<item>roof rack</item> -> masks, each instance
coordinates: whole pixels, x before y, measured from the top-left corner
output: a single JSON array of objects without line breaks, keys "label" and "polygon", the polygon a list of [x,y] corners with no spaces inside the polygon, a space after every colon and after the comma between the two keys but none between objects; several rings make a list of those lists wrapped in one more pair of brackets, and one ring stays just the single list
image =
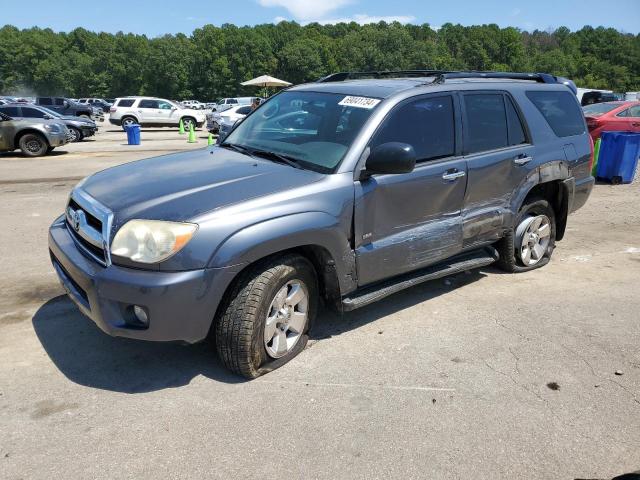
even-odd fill
[{"label": "roof rack", "polygon": [[318,80],[319,83],[332,82],[341,82],[347,80],[373,78],[377,79],[384,78],[430,77],[435,77],[433,83],[436,84],[444,83],[447,79],[463,79],[467,78],[490,79],[519,80],[526,80],[550,84],[563,84],[567,86],[572,90],[574,94],[577,93],[577,88],[573,81],[562,77],[558,77],[547,73],[527,73],[505,72],[483,71],[456,71],[434,70],[399,70],[395,71],[344,72],[331,74]]}]

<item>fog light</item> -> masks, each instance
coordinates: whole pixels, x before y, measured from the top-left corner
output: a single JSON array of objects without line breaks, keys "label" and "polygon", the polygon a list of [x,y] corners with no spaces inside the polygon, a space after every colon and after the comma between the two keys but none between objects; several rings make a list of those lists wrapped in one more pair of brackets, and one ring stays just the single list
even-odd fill
[{"label": "fog light", "polygon": [[148,315],[146,311],[143,307],[136,305],[134,305],[133,310],[133,312],[137,320],[144,326],[148,326],[149,322]]}]

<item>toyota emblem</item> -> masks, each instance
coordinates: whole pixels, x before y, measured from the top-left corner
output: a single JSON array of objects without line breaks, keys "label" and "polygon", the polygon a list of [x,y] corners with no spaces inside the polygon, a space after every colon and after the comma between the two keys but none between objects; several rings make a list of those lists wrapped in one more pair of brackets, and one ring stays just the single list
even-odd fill
[{"label": "toyota emblem", "polygon": [[75,211],[73,215],[73,227],[76,232],[79,232],[80,228],[81,219],[81,215],[79,211]]}]

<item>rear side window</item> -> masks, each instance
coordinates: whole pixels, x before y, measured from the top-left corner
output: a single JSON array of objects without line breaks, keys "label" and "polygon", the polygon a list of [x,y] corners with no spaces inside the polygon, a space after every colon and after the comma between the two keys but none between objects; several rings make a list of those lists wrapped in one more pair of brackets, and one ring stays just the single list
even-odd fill
[{"label": "rear side window", "polygon": [[117,106],[122,107],[131,107],[133,104],[135,100],[133,99],[122,99],[118,102]]},{"label": "rear side window", "polygon": [[64,99],[62,98],[56,98],[55,101],[55,105],[58,106],[64,106]]},{"label": "rear side window", "polygon": [[0,107],[0,112],[1,112],[11,117],[19,117],[18,107],[8,107],[2,106],[4,107]]},{"label": "rear side window", "polygon": [[400,142],[412,145],[420,162],[453,156],[455,152],[455,125],[453,101],[451,96],[425,98],[409,102],[399,107],[390,114],[376,134],[372,142],[372,147],[391,142]]},{"label": "rear side window", "polygon": [[51,98],[47,97],[44,97],[40,98],[38,103],[42,105],[53,105],[52,100]]},{"label": "rear side window", "polygon": [[574,96],[571,92],[553,91],[528,91],[526,95],[541,113],[544,117],[551,128],[558,137],[566,137],[575,135],[579,135],[585,132],[585,125],[582,111],[578,105]]},{"label": "rear side window", "polygon": [[508,96],[504,96],[507,116],[509,146],[513,146],[522,144],[527,142],[523,126],[520,118],[510,97]]},{"label": "rear side window", "polygon": [[503,94],[469,94],[464,96],[464,101],[466,117],[466,153],[475,153],[507,147],[509,143],[507,121]]}]

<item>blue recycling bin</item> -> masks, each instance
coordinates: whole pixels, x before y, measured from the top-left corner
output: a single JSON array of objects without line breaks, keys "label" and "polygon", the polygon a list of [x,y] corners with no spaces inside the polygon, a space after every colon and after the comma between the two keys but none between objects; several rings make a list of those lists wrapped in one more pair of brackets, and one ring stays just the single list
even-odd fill
[{"label": "blue recycling bin", "polygon": [[598,161],[596,177],[607,180],[615,184],[622,183],[631,183],[634,178],[640,154],[640,133],[622,132],[603,132],[601,136],[601,144]]},{"label": "blue recycling bin", "polygon": [[140,125],[136,124],[132,124],[134,125],[129,125],[125,127],[126,132],[127,136],[128,145],[140,145]]}]

